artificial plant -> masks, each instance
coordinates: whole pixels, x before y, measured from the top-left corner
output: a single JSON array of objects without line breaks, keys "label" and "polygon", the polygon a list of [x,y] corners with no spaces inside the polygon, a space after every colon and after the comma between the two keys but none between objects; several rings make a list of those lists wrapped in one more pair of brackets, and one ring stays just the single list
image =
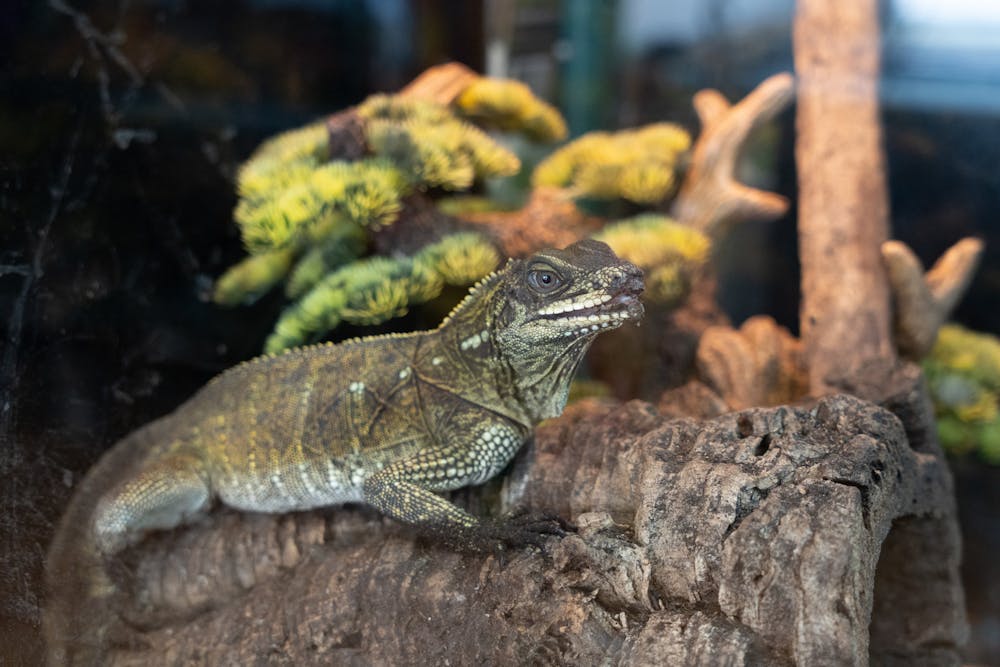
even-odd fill
[{"label": "artificial plant", "polygon": [[[566,124],[557,110],[536,97],[520,82],[480,77],[462,66],[450,65],[430,70],[399,93],[373,95],[354,108],[265,141],[240,169],[237,181],[239,199],[234,215],[249,256],[225,272],[216,283],[214,299],[222,305],[249,303],[281,282],[290,302],[264,346],[272,353],[317,339],[341,323],[375,325],[406,313],[409,308],[437,297],[444,285],[469,285],[494,270],[504,258],[524,255],[546,246],[561,246],[594,235],[647,271],[649,300],[675,304],[685,296],[692,273],[708,259],[710,242],[705,229],[666,216],[664,205],[677,190],[692,148],[689,134],[677,125],[662,123],[614,133],[594,132],[558,148],[533,171],[531,192],[521,209],[505,210],[487,198],[468,196],[474,186],[485,179],[512,176],[522,168],[517,156],[482,128],[519,132],[534,141],[556,141],[566,138]],[[605,199],[654,209],[626,220],[611,220],[586,213],[577,202]],[[750,114],[748,129],[762,114]]]},{"label": "artificial plant", "polygon": [[1000,359],[1000,341],[996,336],[972,331],[955,324],[948,324],[941,328],[931,352],[922,363],[934,403],[938,435],[943,446],[949,451],[956,454],[976,452],[989,463],[1000,464]]}]

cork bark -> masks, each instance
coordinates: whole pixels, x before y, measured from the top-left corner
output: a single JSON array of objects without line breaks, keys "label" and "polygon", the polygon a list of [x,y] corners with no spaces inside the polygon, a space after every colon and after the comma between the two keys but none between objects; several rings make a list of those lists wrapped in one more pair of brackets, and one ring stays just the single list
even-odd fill
[{"label": "cork bark", "polygon": [[[803,407],[756,408],[703,420],[668,416],[667,404],[583,402],[539,430],[534,445],[519,458],[504,482],[458,494],[458,500],[478,512],[531,508],[555,512],[576,522],[579,531],[540,550],[493,554],[461,554],[414,537],[408,530],[359,508],[274,516],[220,512],[196,527],[161,535],[128,552],[121,561],[118,606],[123,625],[110,635],[130,638],[106,655],[114,665],[202,664],[452,664],[736,664],[867,664],[868,659],[952,663],[964,631],[960,596],[956,599],[957,531],[941,528],[954,525],[950,477],[932,439],[918,442],[907,434],[921,429],[873,403],[840,394]],[[894,410],[903,415],[922,397],[917,374],[903,375]],[[665,402],[682,411],[684,403],[703,403],[704,387],[691,384]]]},{"label": "cork bark", "polygon": [[802,274],[801,333],[806,349],[811,390],[817,394],[829,390],[828,375],[848,373],[874,359],[894,357],[888,284],[880,253],[881,244],[889,238],[888,210],[877,85],[880,63],[880,43],[877,0],[830,2],[826,0],[798,0],[794,26],[794,61],[798,79],[796,156],[799,192],[799,246]]}]

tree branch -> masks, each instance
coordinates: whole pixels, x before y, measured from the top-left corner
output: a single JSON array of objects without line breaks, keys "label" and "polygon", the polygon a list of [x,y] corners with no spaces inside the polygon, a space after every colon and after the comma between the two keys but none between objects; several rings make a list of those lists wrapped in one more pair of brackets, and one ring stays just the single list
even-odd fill
[{"label": "tree branch", "polygon": [[901,354],[910,359],[919,360],[929,353],[937,337],[938,331],[945,322],[970,284],[983,250],[982,240],[967,237],[952,246],[925,275],[921,262],[906,245],[898,241],[887,241],[881,246],[882,257],[886,267],[895,305],[895,326],[896,342]]},{"label": "tree branch", "polygon": [[781,195],[749,187],[736,180],[735,173],[739,156],[750,132],[782,111],[791,100],[794,93],[794,80],[791,74],[781,73],[768,78],[736,105],[731,105],[717,90],[702,90],[695,95],[693,103],[702,124],[702,131],[695,144],[690,166],[672,209],[674,217],[711,236],[718,236],[728,224],[739,221],[776,219],[788,210],[788,200]]},{"label": "tree branch", "polygon": [[794,25],[794,54],[798,83],[796,158],[799,184],[799,245],[802,274],[801,336],[805,345],[812,393],[819,394],[829,391],[829,378],[859,369],[875,359],[894,360],[895,350],[890,332],[889,288],[879,249],[888,238],[888,208],[877,89],[880,38],[876,0],[839,3],[826,0],[799,0]]}]

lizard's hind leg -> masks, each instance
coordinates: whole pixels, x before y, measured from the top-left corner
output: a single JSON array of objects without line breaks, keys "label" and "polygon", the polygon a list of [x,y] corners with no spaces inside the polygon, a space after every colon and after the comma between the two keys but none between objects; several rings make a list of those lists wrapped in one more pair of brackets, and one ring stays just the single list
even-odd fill
[{"label": "lizard's hind leg", "polygon": [[201,460],[193,456],[181,454],[169,455],[145,468],[134,478],[113,489],[101,498],[96,509],[93,528],[99,549],[106,554],[111,554],[138,540],[148,531],[170,529],[188,521],[207,507],[211,498],[210,486],[205,478],[196,471],[204,469]]}]

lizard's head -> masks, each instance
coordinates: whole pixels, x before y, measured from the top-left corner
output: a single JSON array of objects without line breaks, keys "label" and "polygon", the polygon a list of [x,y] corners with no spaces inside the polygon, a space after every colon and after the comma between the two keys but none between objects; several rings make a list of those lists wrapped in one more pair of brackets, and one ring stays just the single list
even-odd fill
[{"label": "lizard's head", "polygon": [[457,332],[460,351],[471,359],[490,360],[501,394],[513,397],[531,423],[560,414],[566,402],[570,381],[586,350],[599,333],[641,318],[644,309],[638,298],[644,287],[642,272],[638,267],[617,257],[605,243],[585,239],[561,250],[543,250],[526,259],[511,260],[502,271],[494,274],[478,285],[442,325]]},{"label": "lizard's head", "polygon": [[502,274],[491,339],[513,372],[516,394],[535,421],[560,414],[566,402],[571,378],[589,345],[599,333],[641,318],[644,309],[638,298],[644,287],[642,272],[638,267],[617,257],[605,243],[586,239],[561,250],[544,250],[526,259],[511,261]]},{"label": "lizard's head", "polygon": [[554,344],[562,347],[571,341],[591,339],[603,330],[617,328],[626,322],[638,320],[643,315],[643,307],[638,298],[643,289],[643,275],[638,267],[617,257],[606,244],[593,240],[583,240],[560,250],[543,250],[524,260],[513,262],[507,268],[506,283],[507,301],[504,316],[506,334],[536,345]]},{"label": "lizard's head", "polygon": [[513,365],[522,367],[522,374],[535,374],[551,366],[554,359],[564,360],[575,359],[571,364],[574,369],[582,354],[599,333],[639,319],[644,311],[638,297],[643,288],[642,272],[638,267],[617,257],[605,243],[586,239],[561,250],[546,249],[526,259],[511,261],[502,273],[501,291],[493,336],[502,353]]}]

